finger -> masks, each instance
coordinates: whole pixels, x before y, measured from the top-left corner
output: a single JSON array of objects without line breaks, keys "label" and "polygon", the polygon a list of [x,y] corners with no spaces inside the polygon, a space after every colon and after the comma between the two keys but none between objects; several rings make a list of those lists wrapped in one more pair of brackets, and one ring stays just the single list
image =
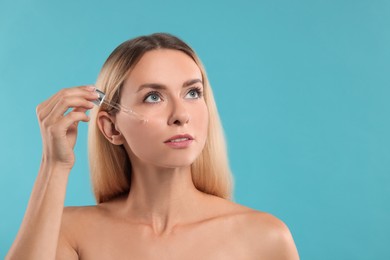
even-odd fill
[{"label": "finger", "polygon": [[66,95],[66,93],[69,93],[69,95],[73,94],[74,95],[82,96],[82,90],[90,92],[94,92],[95,88],[95,87],[91,85],[87,85],[85,86],[81,86],[69,88],[66,88],[59,91],[41,104],[42,110],[48,107],[52,108],[48,111],[50,112],[50,111],[57,102],[57,99],[61,97],[61,95]]},{"label": "finger", "polygon": [[95,106],[93,102],[86,99],[82,97],[67,97],[69,98],[59,100],[59,101],[54,107],[50,115],[51,118],[50,121],[52,120],[57,121],[58,118],[61,118],[68,109],[71,108],[75,109],[76,108],[81,108],[87,110],[91,109]]},{"label": "finger", "polygon": [[79,112],[84,112],[84,113],[89,110],[82,107],[75,107],[75,109],[74,107],[72,111]]},{"label": "finger", "polygon": [[44,121],[46,125],[50,125],[55,123],[63,117],[66,111],[67,112],[70,108],[74,108],[73,109],[78,107],[87,110],[91,109],[95,106],[93,102],[90,100],[93,100],[97,98],[97,93],[90,93],[90,95],[88,96],[81,97],[75,96],[63,98],[59,100],[58,101],[54,106],[51,112],[47,116],[45,120]]},{"label": "finger", "polygon": [[79,121],[88,122],[90,117],[83,112],[76,112],[72,111],[65,116],[55,124],[52,128],[52,135],[56,137],[61,137],[66,136],[66,134],[69,128],[73,125],[78,125]]},{"label": "finger", "polygon": [[93,100],[96,99],[96,95],[95,95],[91,93],[95,93],[93,86],[89,85],[87,86],[82,86],[63,89],[55,94],[47,100],[39,105],[38,105],[37,109],[37,113],[39,118],[42,119],[46,118],[52,111],[53,109],[60,100],[68,97],[75,96],[83,97],[89,100]]},{"label": "finger", "polygon": [[[81,107],[76,107],[72,109],[72,112],[81,112],[85,113],[89,118],[89,116],[86,112],[89,110]],[[74,125],[77,126],[79,122],[75,122]],[[89,119],[90,121],[90,118]]]}]

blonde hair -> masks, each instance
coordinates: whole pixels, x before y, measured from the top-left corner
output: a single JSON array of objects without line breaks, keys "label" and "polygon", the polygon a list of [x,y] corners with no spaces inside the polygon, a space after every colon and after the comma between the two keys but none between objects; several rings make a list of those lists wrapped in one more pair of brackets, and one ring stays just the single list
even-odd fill
[{"label": "blonde hair", "polygon": [[[188,45],[178,38],[172,35],[164,33],[158,33],[139,37],[127,41],[118,46],[110,55],[104,64],[94,86],[106,93],[106,99],[115,102],[119,102],[122,85],[130,71],[147,51],[158,49],[170,49],[182,51],[195,61],[202,73],[204,88],[204,96],[209,115],[208,136],[204,148],[199,156],[191,166],[192,178],[195,187],[202,192],[231,200],[233,190],[233,180],[228,162],[224,134],[210,85],[203,65],[193,50]],[[111,144],[101,132],[97,124],[97,116],[99,111],[106,111],[110,113],[116,113],[108,106],[104,104],[98,108],[91,110],[88,134],[88,148],[91,179],[94,193],[97,203],[105,202],[130,191],[131,177],[131,163],[124,147]]]}]

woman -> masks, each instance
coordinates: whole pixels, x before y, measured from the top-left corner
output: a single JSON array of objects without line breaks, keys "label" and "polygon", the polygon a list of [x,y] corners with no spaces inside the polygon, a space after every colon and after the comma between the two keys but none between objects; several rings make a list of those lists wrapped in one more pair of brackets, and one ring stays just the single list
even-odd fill
[{"label": "woman", "polygon": [[[43,139],[43,154],[41,166],[21,228],[6,259],[226,259],[299,259],[290,231],[285,224],[273,216],[237,204],[231,201],[232,186],[222,131],[213,97],[204,68],[193,50],[178,38],[168,34],[152,34],[125,42],[116,48],[106,61],[96,83],[96,87],[106,93],[106,100],[132,109],[135,113],[129,113],[106,103],[95,109],[92,102],[98,98],[93,86],[83,86],[62,90],[38,106],[37,111]],[[63,208],[68,176],[75,162],[73,150],[77,134],[77,125],[80,121],[89,122],[89,148],[91,175],[95,196],[98,202],[96,206]],[[85,112],[92,109],[90,118]],[[69,108],[74,110],[64,115]]]}]

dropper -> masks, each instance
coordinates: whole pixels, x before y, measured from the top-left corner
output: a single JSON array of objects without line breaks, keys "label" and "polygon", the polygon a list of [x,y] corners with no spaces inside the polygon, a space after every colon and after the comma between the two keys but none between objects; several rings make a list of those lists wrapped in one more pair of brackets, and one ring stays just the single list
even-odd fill
[{"label": "dropper", "polygon": [[100,106],[104,103],[105,104],[119,111],[121,111],[130,115],[132,115],[136,117],[142,121],[144,123],[146,123],[148,120],[144,118],[145,117],[137,113],[131,109],[118,103],[107,101],[105,98],[105,93],[98,89],[95,89],[96,93],[99,95],[98,99],[92,101],[95,105]]}]

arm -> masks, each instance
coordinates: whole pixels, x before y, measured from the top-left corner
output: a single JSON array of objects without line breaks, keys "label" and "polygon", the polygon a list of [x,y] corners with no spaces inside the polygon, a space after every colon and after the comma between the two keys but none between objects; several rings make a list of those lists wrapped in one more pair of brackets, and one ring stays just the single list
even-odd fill
[{"label": "arm", "polygon": [[42,163],[41,167],[36,180],[28,205],[24,218],[17,236],[6,258],[7,259],[55,259],[58,237],[60,230],[61,220],[69,171],[68,169],[62,168],[55,165],[51,166],[46,163]]},{"label": "arm", "polygon": [[290,231],[287,226],[283,223],[282,222],[279,228],[279,232],[278,236],[276,236],[274,241],[273,242],[275,257],[271,259],[296,260],[300,260],[297,249]]},{"label": "arm", "polygon": [[[96,99],[96,96],[90,88],[84,87],[64,89],[37,107],[37,115],[39,120],[43,142],[43,152],[41,165],[26,211],[24,218],[17,236],[6,257],[7,260],[16,259],[30,260],[29,259],[50,260],[55,259],[61,227],[61,223],[67,184],[69,174],[74,164],[74,156],[73,149],[76,141],[77,133],[77,124],[81,121],[89,122],[89,118],[85,113],[87,109],[91,109],[94,105],[90,101]],[[66,115],[63,114],[70,108],[74,109]]]},{"label": "arm", "polygon": [[265,259],[284,260],[300,260],[299,255],[297,249],[290,231],[286,224],[272,215],[268,215],[266,218],[267,228],[264,229],[266,234],[266,241],[265,243],[268,250],[264,250],[265,255]]}]

